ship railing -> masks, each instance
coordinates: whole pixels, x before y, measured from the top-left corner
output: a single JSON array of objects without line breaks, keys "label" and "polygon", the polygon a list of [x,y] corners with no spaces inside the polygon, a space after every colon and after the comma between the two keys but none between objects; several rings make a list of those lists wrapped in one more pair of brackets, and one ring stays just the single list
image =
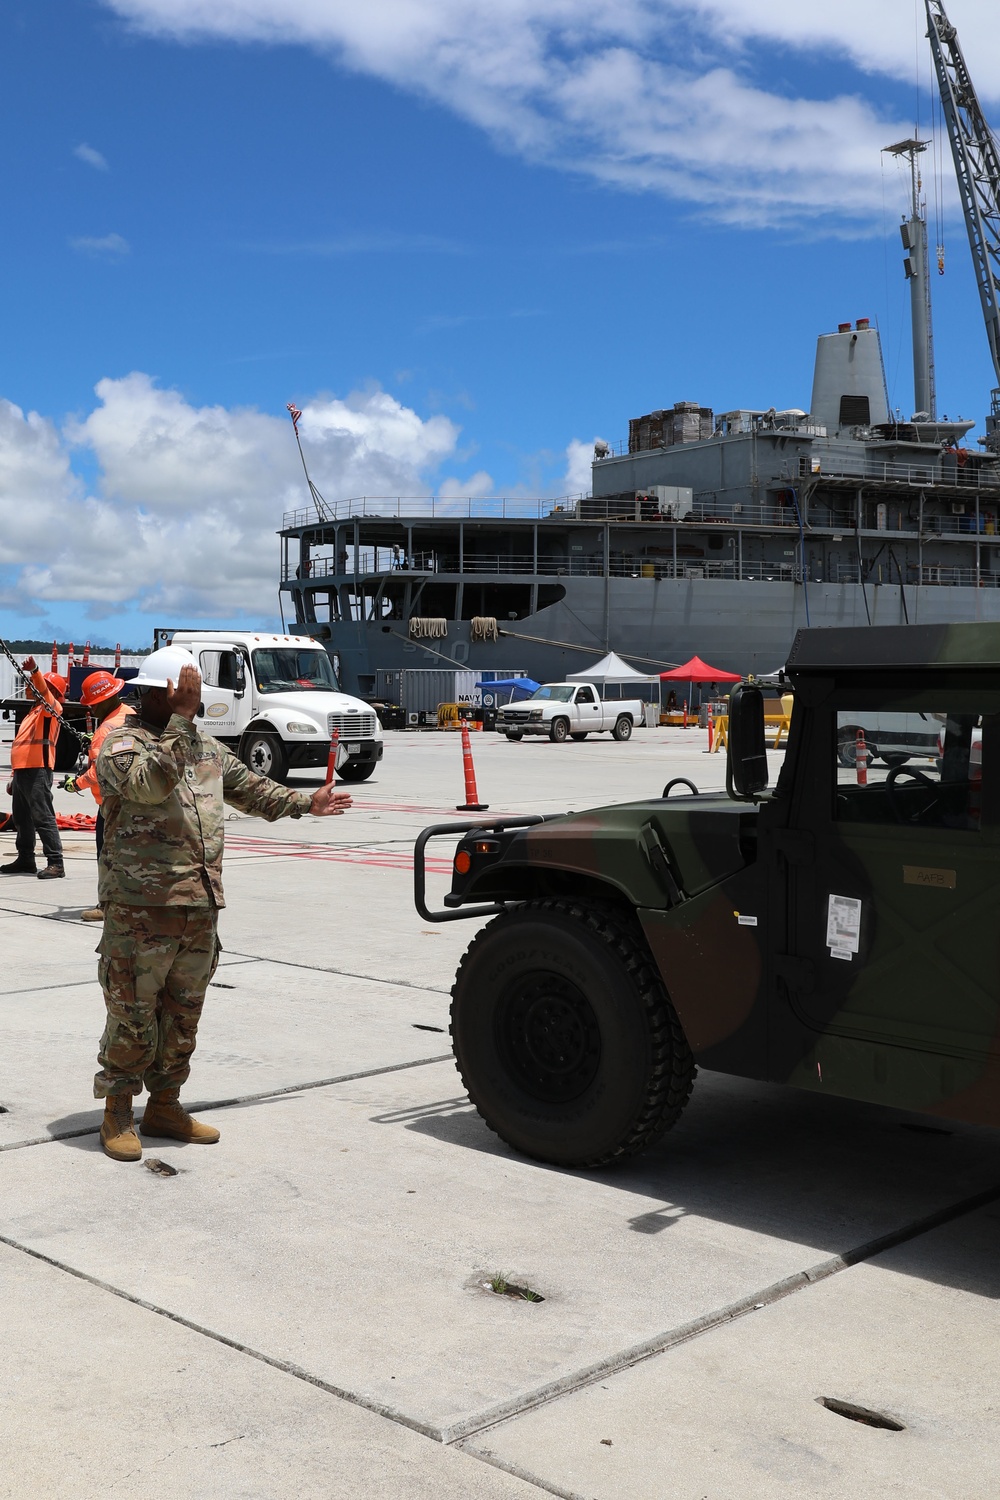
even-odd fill
[{"label": "ship railing", "polygon": [[518,497],[377,497],[364,496],[326,502],[322,515],[315,507],[286,511],[283,516],[283,529],[294,529],[313,525],[320,526],[339,521],[368,518],[400,520],[406,522],[423,519],[514,519],[539,520],[554,516],[574,517],[583,494],[565,497],[529,499]]},{"label": "ship railing", "polygon": [[[539,577],[605,577],[601,554],[537,558],[527,554],[465,556],[462,571],[456,554],[419,554],[401,568],[387,564],[371,552],[359,558],[358,578],[382,577],[387,573],[441,574],[462,577],[469,575]],[[722,559],[678,557],[618,552],[609,557],[607,577],[655,580],[799,581],[799,564],[789,561],[740,560],[735,555]],[[310,582],[334,577],[353,578],[354,569],[338,568],[333,559],[315,559],[306,577]],[[289,567],[283,572],[282,583],[301,578],[300,570]]]},{"label": "ship railing", "polygon": [[856,464],[842,460],[822,461],[820,472],[802,477],[856,480],[860,482],[888,482],[904,484],[916,488],[934,488],[938,486],[974,491],[997,491],[1000,487],[1000,470],[995,464],[961,463],[957,457],[947,456],[940,461],[923,461],[911,463],[866,460]]}]

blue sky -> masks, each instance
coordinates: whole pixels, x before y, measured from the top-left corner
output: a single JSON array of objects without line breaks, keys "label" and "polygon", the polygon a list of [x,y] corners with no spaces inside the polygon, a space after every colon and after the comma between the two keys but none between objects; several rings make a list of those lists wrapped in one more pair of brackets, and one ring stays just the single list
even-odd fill
[{"label": "blue sky", "polygon": [[[893,401],[911,409],[906,297],[896,223],[904,203],[899,175],[877,152],[914,125],[914,55],[923,73],[922,123],[928,124],[926,42],[918,41],[911,0],[889,0],[856,59],[852,0],[804,21],[790,0],[775,0],[766,26],[746,0],[545,0],[480,7],[476,0],[370,0],[363,13],[330,0],[8,0],[0,14],[0,169],[6,214],[0,254],[4,333],[0,363],[0,630],[142,643],[156,622],[274,618],[280,512],[300,498],[286,400],[307,408],[303,434],[327,493],[563,493],[580,474],[571,444],[626,437],[628,417],[685,398],[716,407],[809,405],[815,334],[862,315],[879,319]],[[962,225],[949,223],[947,275],[934,282],[940,408],[982,419],[993,379]],[[950,4],[993,117],[1000,120],[1000,62],[976,41],[989,35],[986,0]]]}]

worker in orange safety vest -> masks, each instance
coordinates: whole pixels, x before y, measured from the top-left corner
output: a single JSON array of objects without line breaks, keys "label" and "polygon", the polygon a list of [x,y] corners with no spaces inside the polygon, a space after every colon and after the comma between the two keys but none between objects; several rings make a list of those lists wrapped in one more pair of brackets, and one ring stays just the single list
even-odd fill
[{"label": "worker in orange safety vest", "polygon": [[[16,860],[0,868],[0,875],[36,875],[40,879],[63,878],[63,850],[57,827],[52,797],[52,781],[60,726],[58,717],[68,686],[67,678],[55,673],[41,674],[33,657],[29,656],[22,663],[22,670],[29,675],[35,702],[18,727],[11,753],[12,776],[10,786],[12,798],[12,816],[16,830]],[[39,872],[35,858],[36,835],[41,841],[47,865]]]},{"label": "worker in orange safety vest", "polygon": [[[90,791],[98,805],[96,825],[96,842],[98,859],[103,845],[104,825],[101,794],[96,775],[96,761],[101,748],[109,734],[123,725],[131,710],[120,699],[126,683],[104,669],[90,674],[82,681],[80,700],[98,723],[88,749],[88,767],[82,774],[66,778],[64,790],[75,792]],[[103,921],[103,910],[96,906],[82,911],[81,918],[85,921]]]}]

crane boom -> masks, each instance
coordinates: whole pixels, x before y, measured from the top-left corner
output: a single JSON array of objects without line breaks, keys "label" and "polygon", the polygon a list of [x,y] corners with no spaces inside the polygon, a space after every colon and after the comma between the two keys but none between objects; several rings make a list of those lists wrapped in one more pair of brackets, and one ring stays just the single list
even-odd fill
[{"label": "crane boom", "polygon": [[[1000,151],[983,113],[958,40],[956,29],[948,20],[942,0],[925,0],[933,59],[957,177],[993,365],[1000,387]],[[994,390],[992,437],[1000,439],[1000,392]]]}]

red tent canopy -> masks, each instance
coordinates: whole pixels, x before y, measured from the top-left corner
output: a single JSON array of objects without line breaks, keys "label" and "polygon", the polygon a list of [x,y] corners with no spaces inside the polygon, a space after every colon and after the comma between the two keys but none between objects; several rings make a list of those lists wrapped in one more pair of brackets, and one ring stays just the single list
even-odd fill
[{"label": "red tent canopy", "polygon": [[700,657],[694,656],[687,663],[660,674],[660,680],[688,682],[741,682],[741,675],[712,667],[704,662]]}]

